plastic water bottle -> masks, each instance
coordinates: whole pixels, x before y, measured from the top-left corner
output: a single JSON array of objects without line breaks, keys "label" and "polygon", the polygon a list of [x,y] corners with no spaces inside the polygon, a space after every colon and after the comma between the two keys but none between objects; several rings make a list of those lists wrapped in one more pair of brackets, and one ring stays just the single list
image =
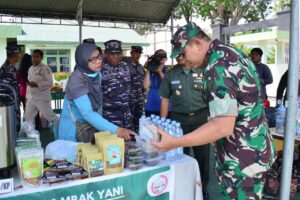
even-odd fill
[{"label": "plastic water bottle", "polygon": [[169,124],[171,121],[172,120],[168,119],[165,121]]},{"label": "plastic water bottle", "polygon": [[162,127],[162,124],[161,120],[157,120],[157,127],[160,128]]},{"label": "plastic water bottle", "polygon": [[161,117],[161,121],[164,122],[166,121],[166,118],[165,117]]},{"label": "plastic water bottle", "polygon": [[[181,127],[180,123],[176,123],[176,129],[174,130],[176,130],[175,134],[176,132],[176,137],[182,137],[183,135],[183,131]],[[183,158],[184,154],[183,149],[183,147],[179,147],[178,149],[177,147],[177,158],[178,160]]]},{"label": "plastic water bottle", "polygon": [[176,126],[176,122],[177,123],[174,119],[172,122],[171,120],[171,124],[174,126]]},{"label": "plastic water bottle", "polygon": [[139,118],[139,135],[141,133],[144,125],[144,122],[147,120],[146,116],[142,115],[144,116],[141,116],[140,120]]},{"label": "plastic water bottle", "polygon": [[156,121],[157,120],[160,120],[160,116],[155,116]]},{"label": "plastic water bottle", "polygon": [[300,136],[300,97],[298,97],[298,105],[297,116],[296,131],[296,135],[299,136]]},{"label": "plastic water bottle", "polygon": [[152,120],[156,117],[155,116],[154,114],[151,114],[150,118],[151,116],[151,120]]},{"label": "plastic water bottle", "polygon": [[276,113],[276,133],[280,134],[284,134],[285,126],[285,121],[286,109],[283,104],[282,101],[278,101],[279,106]]},{"label": "plastic water bottle", "polygon": [[[166,159],[168,162],[172,162],[176,161],[176,156],[175,158],[176,154],[176,149],[173,149],[167,152],[166,153]],[[172,129],[172,125],[169,124],[167,128],[167,132],[171,135],[174,136]]]}]

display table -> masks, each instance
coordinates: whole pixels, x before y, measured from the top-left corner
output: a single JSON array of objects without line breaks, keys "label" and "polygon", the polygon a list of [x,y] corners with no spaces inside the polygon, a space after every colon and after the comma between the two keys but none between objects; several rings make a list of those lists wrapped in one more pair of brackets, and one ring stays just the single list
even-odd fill
[{"label": "display table", "polygon": [[182,160],[175,162],[170,165],[165,161],[154,167],[144,167],[137,171],[133,171],[125,169],[123,173],[104,176],[74,181],[70,181],[52,185],[42,184],[38,187],[32,188],[24,185],[24,188],[20,189],[8,194],[0,195],[0,199],[15,200],[93,200],[104,199],[111,200],[120,199],[137,200],[156,199],[161,200],[165,199],[178,200],[202,200],[202,189],[199,168],[196,160],[186,155]]},{"label": "display table", "polygon": [[[284,139],[284,135],[276,133],[276,129],[274,128],[270,128],[270,130],[272,134],[274,137],[274,138],[279,139]],[[300,136],[295,136],[295,142],[300,143]]]}]

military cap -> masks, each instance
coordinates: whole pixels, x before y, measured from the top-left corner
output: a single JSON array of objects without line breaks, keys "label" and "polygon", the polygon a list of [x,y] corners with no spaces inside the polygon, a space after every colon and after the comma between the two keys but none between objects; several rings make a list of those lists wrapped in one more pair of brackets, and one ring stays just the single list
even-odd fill
[{"label": "military cap", "polygon": [[21,51],[19,46],[15,45],[10,45],[6,47],[6,50],[7,54],[20,53],[20,51]]},{"label": "military cap", "polygon": [[183,51],[187,42],[189,39],[195,37],[201,30],[202,32],[201,28],[194,23],[192,22],[189,23],[179,28],[175,33],[172,38],[171,43],[173,45],[172,49],[171,58],[175,58],[179,56]]},{"label": "military cap", "polygon": [[105,50],[109,52],[107,53],[121,53],[122,51],[122,42],[117,40],[110,40],[104,43],[105,46]]},{"label": "military cap", "polygon": [[133,51],[139,53],[143,53],[143,48],[140,46],[131,46],[131,51]]}]

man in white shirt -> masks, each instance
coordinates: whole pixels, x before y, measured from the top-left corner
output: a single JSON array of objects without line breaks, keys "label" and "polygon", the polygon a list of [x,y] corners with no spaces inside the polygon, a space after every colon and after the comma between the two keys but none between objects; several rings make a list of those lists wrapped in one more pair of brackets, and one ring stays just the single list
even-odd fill
[{"label": "man in white shirt", "polygon": [[58,123],[59,119],[53,111],[51,107],[51,88],[53,84],[51,69],[47,66],[42,63],[43,56],[43,52],[40,50],[34,50],[32,54],[32,60],[33,66],[29,67],[28,77],[29,83],[28,81],[27,86],[28,84],[26,97],[27,99],[25,115],[25,121],[34,123],[34,120],[39,111],[50,123]]}]

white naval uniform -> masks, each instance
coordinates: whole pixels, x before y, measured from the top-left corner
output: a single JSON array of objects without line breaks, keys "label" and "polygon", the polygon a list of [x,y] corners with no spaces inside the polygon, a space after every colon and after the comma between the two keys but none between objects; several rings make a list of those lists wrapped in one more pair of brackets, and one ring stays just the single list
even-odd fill
[{"label": "white naval uniform", "polygon": [[25,114],[25,121],[34,123],[36,115],[40,112],[48,121],[54,123],[58,123],[59,119],[53,111],[51,107],[51,88],[53,84],[52,73],[50,68],[44,64],[40,63],[39,65],[33,66],[30,67],[28,73],[28,78],[29,82],[36,82],[39,87],[32,87],[28,86],[27,89],[27,95],[26,93],[27,100]]}]

